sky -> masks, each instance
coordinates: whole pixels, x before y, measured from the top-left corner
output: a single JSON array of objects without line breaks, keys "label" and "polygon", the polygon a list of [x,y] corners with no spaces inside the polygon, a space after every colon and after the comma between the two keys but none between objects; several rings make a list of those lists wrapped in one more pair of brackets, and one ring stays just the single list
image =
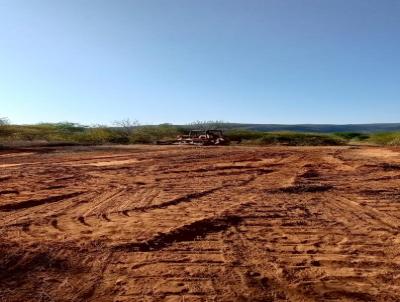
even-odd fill
[{"label": "sky", "polygon": [[182,124],[197,120],[221,120],[229,122],[294,124],[301,123],[355,123],[400,122],[400,0],[134,0],[0,0],[0,117],[8,117],[11,122],[19,124],[68,121],[85,124],[111,124],[115,121],[129,118],[144,124],[174,123]]}]

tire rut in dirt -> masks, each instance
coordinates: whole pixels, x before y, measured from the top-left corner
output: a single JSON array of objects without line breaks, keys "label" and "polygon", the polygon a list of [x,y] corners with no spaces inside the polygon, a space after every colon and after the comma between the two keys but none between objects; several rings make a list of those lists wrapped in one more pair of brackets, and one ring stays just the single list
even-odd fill
[{"label": "tire rut in dirt", "polygon": [[203,237],[210,233],[220,232],[233,225],[238,224],[241,220],[240,216],[228,215],[227,216],[206,218],[192,222],[174,229],[169,232],[160,234],[144,242],[135,242],[117,245],[113,247],[114,250],[121,251],[137,251],[141,252],[159,250],[175,242],[190,241]]}]

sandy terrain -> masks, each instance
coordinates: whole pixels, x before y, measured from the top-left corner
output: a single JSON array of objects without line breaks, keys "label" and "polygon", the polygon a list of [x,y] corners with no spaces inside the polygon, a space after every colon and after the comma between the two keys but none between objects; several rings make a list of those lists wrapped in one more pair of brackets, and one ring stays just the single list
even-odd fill
[{"label": "sandy terrain", "polygon": [[400,150],[362,147],[289,148],[215,147],[136,146],[128,148],[64,148],[10,151],[0,151],[0,301],[263,301],[400,301]]}]

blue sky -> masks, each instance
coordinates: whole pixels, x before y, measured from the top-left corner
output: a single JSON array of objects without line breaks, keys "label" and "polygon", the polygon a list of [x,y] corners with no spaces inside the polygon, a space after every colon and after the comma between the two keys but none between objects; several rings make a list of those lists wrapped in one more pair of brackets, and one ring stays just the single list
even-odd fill
[{"label": "blue sky", "polygon": [[14,123],[26,123],[68,121],[90,124],[98,123],[109,124],[116,120],[127,118],[136,119],[143,123],[185,123],[196,120],[222,120],[234,122],[273,123],[345,123],[400,122],[400,0],[200,0],[114,0],[0,0],[0,116],[7,116]]}]

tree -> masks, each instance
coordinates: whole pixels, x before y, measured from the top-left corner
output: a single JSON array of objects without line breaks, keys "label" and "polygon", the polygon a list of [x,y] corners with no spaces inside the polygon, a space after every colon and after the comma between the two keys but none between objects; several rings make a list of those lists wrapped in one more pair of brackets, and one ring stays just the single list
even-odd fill
[{"label": "tree", "polygon": [[117,126],[122,134],[127,137],[131,136],[134,132],[136,127],[137,128],[140,125],[138,121],[136,120],[131,121],[129,118],[127,118],[119,121],[115,121],[114,124],[115,125]]},{"label": "tree", "polygon": [[0,117],[0,126],[4,126],[9,124],[9,122],[8,118],[2,117]]},{"label": "tree", "polygon": [[188,124],[188,125],[191,129],[200,130],[204,130],[217,129],[221,130],[226,127],[227,123],[223,121],[218,120],[214,121],[198,121],[200,120],[193,122]]}]

